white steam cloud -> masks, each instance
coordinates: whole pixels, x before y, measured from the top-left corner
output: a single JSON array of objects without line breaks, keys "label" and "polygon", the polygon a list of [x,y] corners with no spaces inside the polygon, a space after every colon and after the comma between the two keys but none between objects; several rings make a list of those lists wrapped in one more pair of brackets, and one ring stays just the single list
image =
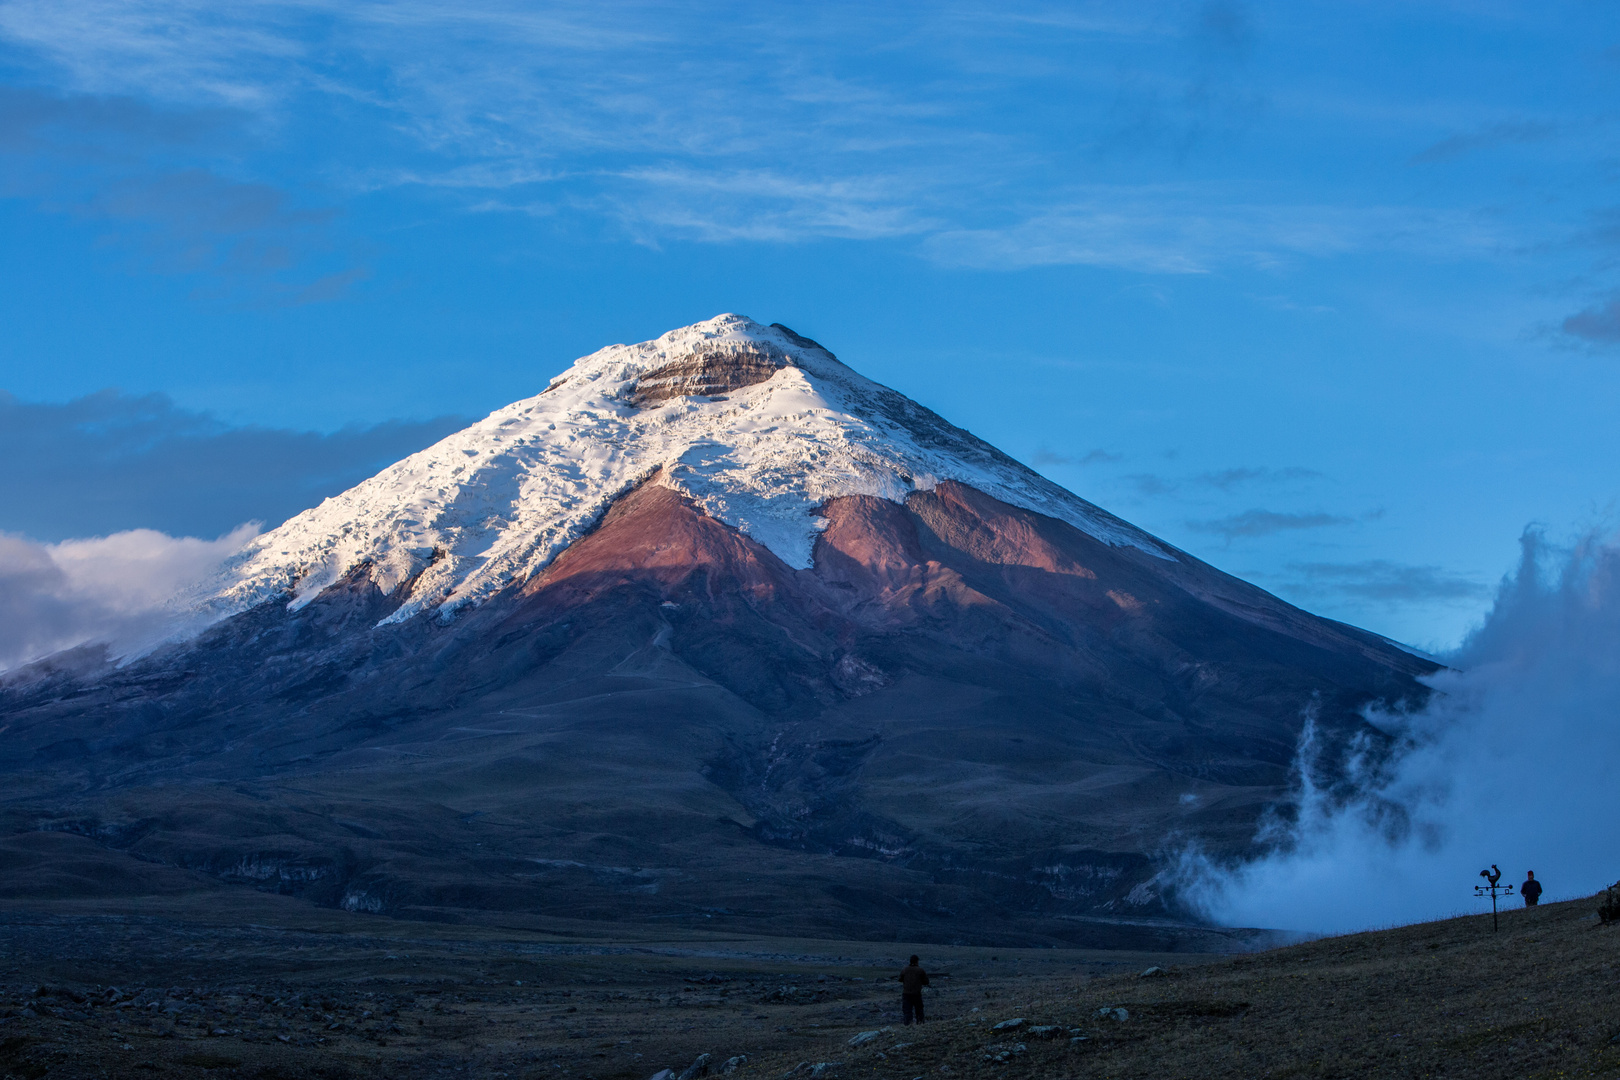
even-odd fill
[{"label": "white steam cloud", "polygon": [[257,525],[243,525],[215,540],[171,536],[151,529],[137,529],[100,537],[42,544],[12,534],[0,533],[0,672],[67,648],[91,642],[108,644],[116,655],[137,652],[169,636],[195,628],[197,617],[174,605],[175,598],[213,573],[222,561],[258,533]]},{"label": "white steam cloud", "polygon": [[1592,536],[1571,549],[1553,549],[1537,535],[1526,533],[1518,571],[1506,580],[1484,625],[1449,659],[1454,668],[1430,679],[1437,692],[1423,713],[1369,718],[1399,737],[1403,751],[1391,766],[1359,764],[1361,795],[1339,802],[1310,782],[1315,751],[1314,725],[1307,724],[1297,767],[1298,818],[1288,826],[1272,822],[1259,837],[1270,853],[1247,864],[1220,866],[1195,851],[1183,854],[1178,874],[1182,897],[1220,923],[1315,932],[1339,932],[1489,910],[1472,892],[1480,870],[1494,863],[1517,885],[1529,869],[1546,882],[1546,900],[1588,895],[1620,877],[1620,822],[1615,795],[1620,788],[1620,546]]}]

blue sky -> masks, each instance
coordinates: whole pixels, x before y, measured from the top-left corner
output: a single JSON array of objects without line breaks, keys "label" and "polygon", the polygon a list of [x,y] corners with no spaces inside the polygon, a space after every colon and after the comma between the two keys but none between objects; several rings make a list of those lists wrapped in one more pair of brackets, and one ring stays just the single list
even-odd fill
[{"label": "blue sky", "polygon": [[0,495],[0,529],[45,543],[139,527],[211,539],[252,518],[272,524],[477,415],[534,392],[577,355],[729,311],[786,324],[1116,513],[1303,606],[1425,646],[1453,645],[1482,614],[1529,524],[1559,539],[1614,525],[1620,431],[1620,10],[1611,3],[1402,3],[588,4],[0,0]]}]

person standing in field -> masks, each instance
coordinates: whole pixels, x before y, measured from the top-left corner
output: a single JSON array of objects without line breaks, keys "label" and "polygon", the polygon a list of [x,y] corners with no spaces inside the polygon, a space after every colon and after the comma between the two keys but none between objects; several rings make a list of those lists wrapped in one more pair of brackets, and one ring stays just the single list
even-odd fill
[{"label": "person standing in field", "polygon": [[1527,878],[1521,887],[1520,892],[1527,907],[1537,907],[1542,890],[1541,882],[1536,881],[1534,871],[1527,871]]},{"label": "person standing in field", "polygon": [[901,1005],[903,1024],[909,1027],[914,1021],[920,1025],[925,1019],[922,989],[930,984],[928,974],[920,967],[919,956],[912,955],[907,965],[897,977],[902,984]]}]

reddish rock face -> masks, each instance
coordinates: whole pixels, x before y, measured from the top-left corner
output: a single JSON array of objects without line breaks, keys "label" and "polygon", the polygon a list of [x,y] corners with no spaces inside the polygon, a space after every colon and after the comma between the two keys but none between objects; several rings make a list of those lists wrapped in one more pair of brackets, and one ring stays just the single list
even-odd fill
[{"label": "reddish rock face", "polygon": [[608,591],[632,583],[650,585],[666,592],[678,591],[698,575],[713,582],[713,587],[765,599],[784,586],[792,572],[773,555],[736,531],[696,510],[674,490],[650,481],[614,503],[596,530],[572,545],[541,574],[519,589],[521,598],[541,597],[549,606],[562,607],[591,603]]},{"label": "reddish rock face", "polygon": [[[594,532],[523,589],[522,603],[503,621],[503,634],[531,633],[540,625],[599,619],[606,610],[663,623],[661,649],[743,700],[805,747],[858,736],[872,740],[845,771],[852,791],[837,810],[813,791],[817,767],[737,741],[711,775],[782,838],[847,850],[861,830],[916,836],[939,829],[913,812],[920,805],[946,819],[972,809],[1027,842],[1142,851],[1180,830],[1230,848],[1246,841],[1262,804],[1280,795],[1306,709],[1314,708],[1331,740],[1376,734],[1358,715],[1372,701],[1416,700],[1426,692],[1413,678],[1432,666],[1358,630],[1314,618],[1184,555],[1179,563],[1102,543],[1066,524],[1010,506],[951,482],[897,504],[866,496],[829,503],[811,571],[790,569],[767,550],[706,516],[670,489],[651,482],[617,504]],[[1000,756],[1022,745],[1036,756],[1010,773]]]},{"label": "reddish rock face", "polygon": [[[838,498],[823,508],[826,526],[815,548],[813,570],[795,570],[738,532],[706,516],[678,493],[653,480],[617,502],[598,527],[518,592],[522,603],[506,617],[506,625],[524,625],[635,590],[660,604],[699,604],[712,617],[736,621],[747,612],[816,638],[800,648],[830,663],[858,639],[876,646],[921,638],[983,653],[999,651],[1055,675],[1099,676],[1098,659],[1116,653],[1112,666],[1176,672],[1199,666],[1210,682],[1215,665],[1272,667],[1275,653],[1348,677],[1369,679],[1370,696],[1410,695],[1409,677],[1432,670],[1432,665],[1356,629],[1315,618],[1183,554],[1177,563],[1105,544],[1065,523],[1010,506],[955,482],[911,495],[904,505],[869,496]],[[1297,728],[1298,716],[1276,718],[1285,730]]]},{"label": "reddish rock face", "polygon": [[[1360,715],[1367,704],[1421,700],[1429,664],[1359,630],[1313,617],[1183,554],[1176,562],[1105,544],[1070,526],[950,482],[897,503],[860,495],[828,503],[812,569],[799,571],[654,479],[626,496],[540,576],[453,620],[378,625],[409,588],[387,597],[355,572],[297,613],[273,603],[227,621],[194,642],[118,670],[60,665],[0,688],[0,772],[43,793],[36,811],[79,816],[141,858],[193,866],[297,865],[296,888],[318,899],[358,887],[401,914],[423,907],[500,907],[622,920],[718,907],[737,929],[969,939],[1143,944],[1119,926],[1076,917],[1174,913],[1174,900],[1155,885],[1153,855],[1178,836],[1223,852],[1243,849],[1263,808],[1285,794],[1290,761],[1308,709],[1329,745],[1382,737]],[[208,812],[176,810],[180,781],[212,784]],[[469,849],[463,807],[491,823]]]},{"label": "reddish rock face", "polygon": [[837,499],[823,509],[828,525],[815,549],[815,577],[826,587],[833,606],[873,628],[910,626],[930,613],[943,615],[948,609],[991,602],[965,585],[960,575],[924,552],[914,515],[895,503],[868,495]]}]

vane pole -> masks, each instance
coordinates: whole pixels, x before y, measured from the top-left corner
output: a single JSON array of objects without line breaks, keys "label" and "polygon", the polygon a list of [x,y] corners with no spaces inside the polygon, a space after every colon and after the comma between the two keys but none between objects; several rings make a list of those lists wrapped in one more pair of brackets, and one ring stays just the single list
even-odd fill
[{"label": "vane pole", "polygon": [[1492,864],[1489,870],[1480,870],[1480,876],[1486,879],[1487,884],[1474,886],[1476,897],[1489,895],[1492,901],[1493,933],[1499,931],[1498,906],[1498,896],[1511,896],[1513,892],[1513,884],[1499,884],[1501,873],[1496,864]]}]

